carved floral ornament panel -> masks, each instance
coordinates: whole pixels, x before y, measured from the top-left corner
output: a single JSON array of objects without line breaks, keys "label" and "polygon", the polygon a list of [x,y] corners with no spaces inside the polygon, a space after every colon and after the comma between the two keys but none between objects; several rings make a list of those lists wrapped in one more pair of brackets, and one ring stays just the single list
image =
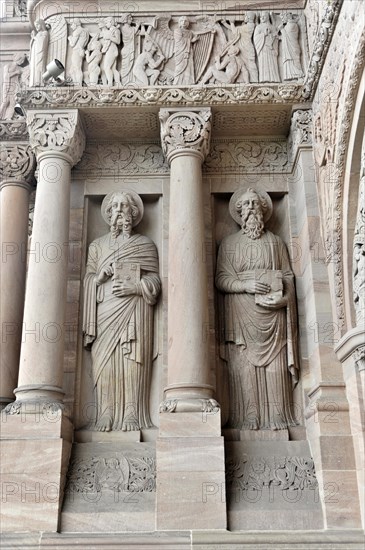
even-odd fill
[{"label": "carved floral ornament panel", "polygon": [[287,11],[249,11],[224,15],[208,14],[175,16],[170,14],[152,15],[124,13],[117,16],[93,17],[82,17],[54,15],[45,19],[38,18],[31,36],[30,53],[31,61],[30,86],[42,86],[42,75],[48,62],[56,58],[66,67],[66,76],[76,85],[119,87],[174,86],[263,83],[276,83],[292,81],[302,81],[307,60],[307,38],[305,17],[300,10]]}]

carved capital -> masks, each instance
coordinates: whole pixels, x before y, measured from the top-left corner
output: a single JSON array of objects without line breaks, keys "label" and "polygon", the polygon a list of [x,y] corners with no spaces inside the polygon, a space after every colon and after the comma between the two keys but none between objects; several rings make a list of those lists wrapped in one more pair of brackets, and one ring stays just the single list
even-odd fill
[{"label": "carved capital", "polygon": [[28,182],[32,180],[34,174],[35,164],[35,156],[29,144],[27,143],[13,143],[9,142],[0,144],[0,177],[1,181],[0,186],[8,184],[12,179],[14,180]]},{"label": "carved capital", "polygon": [[71,110],[69,111],[48,112],[36,111],[29,111],[27,117],[27,121],[31,146],[34,150],[38,158],[41,153],[48,152],[62,153],[68,156],[68,160],[73,166],[80,161],[85,147],[85,136],[81,121],[80,116],[77,110]]},{"label": "carved capital", "polygon": [[189,153],[199,156],[203,162],[209,152],[211,131],[211,110],[208,108],[195,111],[189,110],[177,110],[161,109],[159,115],[161,123],[161,139],[163,151],[169,163],[176,155]]}]

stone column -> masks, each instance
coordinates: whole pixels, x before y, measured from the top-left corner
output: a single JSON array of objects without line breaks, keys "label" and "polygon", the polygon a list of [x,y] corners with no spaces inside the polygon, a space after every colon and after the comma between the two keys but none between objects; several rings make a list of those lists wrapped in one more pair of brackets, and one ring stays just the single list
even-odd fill
[{"label": "stone column", "polygon": [[207,331],[208,321],[208,296],[204,230],[202,175],[202,164],[209,149],[210,142],[211,112],[209,108],[194,112],[189,110],[174,112],[163,108],[160,113],[162,144],[164,152],[171,167],[170,184],[169,241],[168,324],[168,385],[165,389],[165,400],[161,407],[162,411],[210,411],[218,405],[212,400],[213,390],[210,380]]},{"label": "stone column", "polygon": [[191,110],[170,110],[164,109],[160,111],[162,144],[163,150],[171,166],[169,232],[168,335],[168,384],[165,390],[165,399],[161,405],[159,437],[156,444],[157,488],[156,529],[226,529],[224,447],[220,423],[220,409],[213,397],[213,388],[211,384],[208,342],[206,337],[208,325],[208,284],[205,257],[202,163],[209,149],[211,109]]},{"label": "stone column", "polygon": [[3,143],[1,147],[0,164],[0,221],[1,255],[0,313],[1,333],[0,382],[0,405],[1,409],[14,400],[14,390],[17,386],[24,302],[26,267],[26,257],[28,233],[28,218],[30,182],[34,176],[35,158],[30,146],[26,143]]},{"label": "stone column", "polygon": [[17,401],[8,408],[8,413],[19,412],[20,406],[23,412],[39,412],[44,404],[54,404],[56,409],[62,402],[64,335],[67,278],[71,167],[81,159],[85,143],[85,139],[76,110],[66,112],[48,113],[32,111],[28,113],[28,124],[31,146],[37,155],[38,169],[37,199],[35,206],[31,248],[29,252],[28,276],[24,310],[24,317],[18,387],[15,391]]},{"label": "stone column", "polygon": [[24,498],[22,491],[14,490],[14,497],[3,502],[3,530],[8,531],[43,531],[54,532],[58,530],[63,491],[72,443],[72,424],[63,411],[63,358],[68,253],[71,167],[80,160],[84,147],[85,139],[77,110],[52,112],[28,111],[27,121],[31,146],[36,154],[38,165],[38,181],[31,246],[30,246],[24,311],[18,387],[15,391],[16,401],[8,405],[2,413],[2,427],[0,435],[4,458],[0,466],[2,478],[11,487],[25,487],[29,490],[36,488],[38,498]]}]

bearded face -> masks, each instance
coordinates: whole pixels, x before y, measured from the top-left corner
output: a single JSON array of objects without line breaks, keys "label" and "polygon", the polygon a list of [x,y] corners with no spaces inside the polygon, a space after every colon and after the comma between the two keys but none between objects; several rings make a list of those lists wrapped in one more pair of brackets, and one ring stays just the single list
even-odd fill
[{"label": "bearded face", "polygon": [[240,213],[241,217],[241,223],[242,233],[246,234],[250,238],[254,240],[260,238],[264,231],[264,227],[263,210],[259,196],[255,193],[245,193],[237,203],[237,209]]},{"label": "bearded face", "polygon": [[112,203],[110,207],[110,222],[112,235],[116,238],[120,234],[124,234],[122,235],[128,237],[131,235],[133,218],[132,213],[132,208],[129,202],[127,197],[124,195],[114,195]]}]

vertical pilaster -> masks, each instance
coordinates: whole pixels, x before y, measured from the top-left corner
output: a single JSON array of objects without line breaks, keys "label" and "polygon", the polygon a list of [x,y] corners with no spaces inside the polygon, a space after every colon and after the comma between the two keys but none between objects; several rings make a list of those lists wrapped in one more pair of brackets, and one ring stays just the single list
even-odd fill
[{"label": "vertical pilaster", "polygon": [[296,221],[295,255],[296,259],[293,264],[296,277],[300,331],[301,335],[302,381],[304,390],[309,399],[305,412],[307,434],[315,466],[323,512],[325,529],[336,529],[340,523],[343,528],[355,528],[360,526],[358,496],[354,455],[353,440],[350,432],[349,409],[341,365],[335,356],[334,345],[339,336],[339,329],[333,321],[333,315],[327,267],[325,261],[320,228],[321,224],[317,194],[312,147],[312,112],[298,110],[293,114],[290,138],[293,164],[293,171],[289,184],[292,205],[291,212]]}]

